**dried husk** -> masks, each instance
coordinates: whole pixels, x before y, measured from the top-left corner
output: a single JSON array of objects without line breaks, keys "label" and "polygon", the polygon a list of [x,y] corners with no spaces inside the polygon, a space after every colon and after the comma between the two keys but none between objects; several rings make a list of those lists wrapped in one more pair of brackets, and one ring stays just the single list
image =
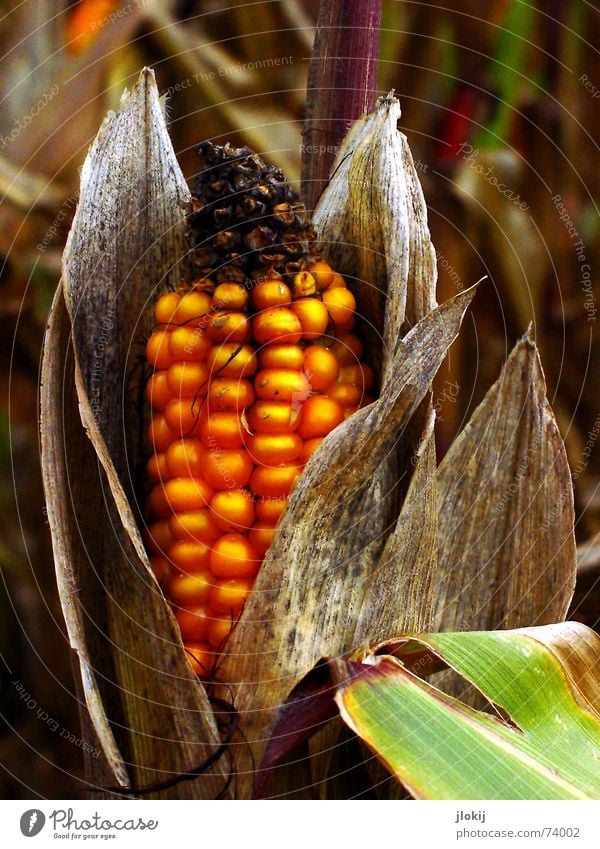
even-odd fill
[{"label": "dried husk", "polygon": [[[219,693],[240,711],[241,734],[232,748],[239,795],[250,796],[253,775],[280,707],[296,684],[325,656],[360,655],[394,634],[432,630],[436,611],[441,628],[457,627],[453,597],[469,595],[476,577],[479,595],[467,627],[514,627],[510,608],[516,603],[522,625],[563,617],[572,584],[572,503],[561,526],[563,548],[551,568],[557,582],[549,612],[543,592],[533,592],[524,604],[526,581],[539,577],[541,560],[559,552],[557,530],[543,537],[538,561],[526,548],[525,541],[500,540],[483,507],[498,473],[509,483],[519,460],[518,445],[532,446],[533,433],[549,439],[546,448],[537,443],[535,513],[539,518],[570,485],[563,451],[547,401],[534,345],[530,340],[513,354],[491,404],[468,427],[436,476],[430,384],[457,332],[473,293],[470,289],[435,309],[435,255],[430,241],[424,200],[406,140],[395,128],[400,109],[393,98],[386,98],[350,131],[331,184],[320,201],[316,223],[331,262],[356,284],[361,314],[372,326],[368,358],[381,368],[381,397],[335,430],[314,455],[298,483],[254,591],[230,639],[219,673]],[[61,294],[57,296],[45,370],[43,437],[45,477],[61,595],[70,637],[86,679],[88,709],[110,774],[123,783],[131,780],[123,761],[136,763],[134,782],[146,784],[198,764],[219,744],[218,732],[204,688],[191,678],[176,625],[148,567],[136,521],[135,495],[141,491],[132,473],[141,459],[142,411],[131,403],[130,365],[149,326],[149,303],[170,277],[176,279],[183,250],[180,234],[187,191],[170,147],[151,74],[145,71],[134,91],[102,129],[84,169],[81,203],[66,253],[64,288],[76,354],[65,387],[75,383],[79,405],[61,408],[62,374],[71,332]],[[94,341],[111,304],[118,304],[101,416],[92,411]],[[223,787],[221,761],[207,775],[176,787],[175,796],[215,797]],[[478,569],[461,554],[461,545],[451,532],[460,514],[473,540],[483,533],[487,552]],[[295,789],[290,770],[307,777],[297,761],[278,775],[279,795]],[[480,437],[486,448],[483,477],[472,460]],[[83,469],[96,475],[89,502],[82,493]],[[468,499],[483,504],[473,525]],[[489,588],[502,572],[501,590],[491,597]],[[485,430],[485,416],[493,413],[494,429]],[[508,527],[519,528],[512,507]],[[330,764],[316,767],[326,779]],[[498,461],[505,452],[506,470]]]},{"label": "dried husk", "polygon": [[[131,426],[139,412],[131,401],[130,368],[148,321],[147,303],[176,271],[182,256],[182,232],[187,191],[168,137],[152,72],[144,71],[132,92],[125,95],[117,115],[109,115],[87,157],[82,174],[80,201],[65,253],[63,279],[55,300],[46,341],[42,391],[42,462],[59,589],[71,645],[79,660],[87,709],[107,763],[102,780],[110,786],[153,786],[198,767],[221,743],[207,695],[186,661],[178,628],[151,572],[134,515],[133,484],[130,472],[140,458],[139,428]],[[184,782],[154,795],[175,798],[214,798],[223,788],[225,766],[220,762],[200,779]]]},{"label": "dried husk", "polygon": [[[547,398],[545,381],[537,349],[529,333],[516,344],[499,377],[452,446],[438,469],[439,542],[435,597],[435,631],[511,629],[564,621],[574,591],[576,575],[573,489],[564,445]],[[482,705],[477,693],[464,694],[464,682],[451,672],[443,674],[437,683],[445,691],[465,698],[476,706]]]},{"label": "dried husk", "polygon": [[439,542],[436,600],[436,630],[488,630],[548,624],[564,620],[575,584],[576,564],[572,483],[564,446],[546,395],[544,376],[535,343],[528,334],[516,345],[499,377],[448,452],[438,470]]},{"label": "dried husk", "polygon": [[[402,335],[435,308],[435,253],[430,239],[425,202],[406,138],[398,132],[399,102],[391,96],[380,99],[374,112],[354,124],[340,149],[330,184],[323,193],[313,217],[323,254],[346,276],[357,297],[368,360],[381,372],[381,397],[368,414],[359,414],[328,438],[300,479],[271,553],[258,578],[257,591],[231,641],[221,675],[228,681],[277,679],[277,683],[233,687],[246,736],[260,741],[273,721],[272,711],[317,659],[371,642],[375,633],[390,633],[399,627],[428,628],[432,625],[433,586],[436,552],[433,426],[430,385],[450,341],[471,294],[460,297],[430,325],[423,324],[420,334],[433,333],[427,344]],[[329,770],[328,755],[313,759],[313,780],[322,785]],[[326,728],[316,745],[329,752],[339,730]],[[246,648],[258,641],[261,656],[248,656]],[[273,629],[263,627],[265,617],[274,621]],[[394,404],[401,404],[400,419],[393,412]],[[406,494],[412,478],[419,481]],[[424,362],[433,355],[436,365]],[[261,757],[258,743],[253,756]],[[246,718],[245,706],[254,706]],[[432,346],[427,354],[420,344]]]},{"label": "dried husk", "polygon": [[435,292],[437,276],[435,252],[430,239],[425,201],[407,139],[397,128],[400,111],[399,101],[391,94],[379,100],[375,110],[353,125],[340,148],[329,185],[322,194],[314,214],[314,222],[324,254],[342,274],[347,275],[358,297],[360,313],[366,320],[365,332],[374,365],[381,366],[383,380],[394,361],[398,342],[407,330],[436,306]]},{"label": "dried husk", "polygon": [[[409,545],[408,530],[414,521],[414,493],[398,526],[395,493],[378,488],[375,472],[393,452],[429,388],[435,374],[459,330],[462,317],[475,291],[469,289],[430,313],[399,343],[393,376],[384,387],[379,399],[335,429],[315,452],[293,492],[275,540],[264,561],[251,596],[227,646],[227,653],[219,674],[242,717],[245,738],[257,763],[278,708],[295,685],[322,657],[355,651],[358,644],[376,639],[379,627],[394,633],[401,623],[419,616],[402,594],[408,581],[427,586],[435,559],[433,524],[425,524],[421,542],[426,556],[414,563],[403,561],[403,568],[389,568],[390,552],[402,556]],[[431,448],[425,448],[419,475],[431,460]],[[416,600],[415,608],[428,610],[428,598]],[[371,598],[375,597],[374,622],[370,622]],[[374,583],[379,584],[379,594],[373,594]],[[422,498],[427,500],[427,484]]]}]

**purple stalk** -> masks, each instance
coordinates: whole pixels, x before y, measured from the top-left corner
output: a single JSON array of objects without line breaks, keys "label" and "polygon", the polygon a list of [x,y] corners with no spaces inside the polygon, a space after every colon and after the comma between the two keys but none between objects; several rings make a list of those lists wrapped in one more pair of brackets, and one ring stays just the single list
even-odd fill
[{"label": "purple stalk", "polygon": [[382,0],[322,0],[318,18],[313,53],[308,75],[307,96],[302,151],[302,193],[308,207],[312,210],[328,180],[337,149],[352,122],[374,107],[377,96],[377,78]]}]

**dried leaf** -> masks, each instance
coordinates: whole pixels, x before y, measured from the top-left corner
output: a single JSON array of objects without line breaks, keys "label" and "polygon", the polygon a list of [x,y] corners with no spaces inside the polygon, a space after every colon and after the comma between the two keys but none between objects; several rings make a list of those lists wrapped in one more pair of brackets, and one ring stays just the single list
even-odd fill
[{"label": "dried leaf", "polygon": [[[70,342],[70,329],[62,291],[59,287],[50,314],[46,334],[41,380],[41,451],[48,520],[52,535],[59,593],[71,645],[78,657],[83,693],[89,716],[106,760],[111,780],[125,786],[131,783],[125,764],[117,745],[105,711],[86,635],[86,619],[89,611],[91,620],[101,626],[93,606],[94,598],[82,598],[77,566],[86,560],[84,541],[90,533],[85,511],[79,517],[73,508],[72,500],[76,502],[78,480],[69,481],[65,454],[68,447],[73,465],[83,468],[93,460],[93,453],[83,431],[75,400],[72,354],[69,362]],[[97,517],[93,515],[93,523],[97,526]],[[63,397],[64,403],[55,403]]]},{"label": "dried leaf", "polygon": [[[145,69],[132,93],[125,92],[119,111],[105,120],[82,168],[80,199],[63,258],[65,296],[73,326],[83,420],[108,475],[124,518],[130,512],[124,494],[135,495],[129,471],[140,462],[140,434],[132,427],[128,399],[136,396],[131,374],[153,321],[150,305],[160,290],[180,283],[180,265],[184,252],[184,208],[191,198],[171,145],[152,72]],[[130,532],[141,553],[134,522],[127,520]],[[113,466],[117,473],[123,493],[112,473]]]},{"label": "dried leaf", "polygon": [[[130,762],[134,786],[157,784],[193,770],[215,752],[220,742],[208,697],[186,661],[177,625],[152,574],[125,491],[132,488],[127,462],[139,456],[139,442],[129,449],[122,434],[132,431],[127,373],[133,343],[148,320],[147,300],[174,274],[181,255],[185,186],[168,139],[152,74],[144,70],[134,91],[123,99],[120,111],[106,120],[83,168],[81,202],[73,224],[65,257],[64,295],[70,316],[64,309],[61,293],[57,298],[44,366],[42,406],[42,459],[60,593],[72,646],[78,654],[91,718],[115,777],[121,784],[130,783],[121,762]],[[224,787],[224,766],[218,762],[208,774],[156,794],[176,798],[214,798]],[[71,317],[73,352],[66,347]],[[96,681],[90,677],[89,668],[96,669]],[[111,727],[119,748],[109,734]]]},{"label": "dried leaf", "polygon": [[574,587],[576,565],[572,485],[564,447],[550,407],[546,399],[544,378],[535,343],[527,335],[517,344],[498,379],[450,449],[439,469],[439,567],[437,573],[436,630],[483,630],[544,624],[564,619]]},{"label": "dried leaf", "polygon": [[425,202],[406,137],[396,129],[401,107],[392,95],[379,99],[377,109],[352,127],[339,151],[331,181],[319,200],[314,216],[314,223],[325,254],[339,271],[348,276],[357,294],[370,352],[382,350],[380,356],[384,378],[393,363],[397,345],[403,333],[435,307],[436,263],[434,250],[430,240]]},{"label": "dried leaf", "polygon": [[[356,294],[370,363],[380,371],[383,385],[393,374],[393,365],[401,335],[435,307],[437,273],[434,249],[430,239],[425,201],[406,137],[396,129],[401,107],[392,95],[380,99],[374,112],[353,124],[340,149],[329,185],[322,194],[313,217],[324,255],[347,277]],[[413,484],[393,535],[389,538],[371,583],[370,605],[364,607],[356,638],[367,640],[375,633],[392,633],[402,617],[402,628],[430,628],[432,604],[431,556],[435,548],[435,510],[430,510],[435,498],[432,475],[434,460],[421,462],[418,485]],[[422,425],[433,417],[430,391],[407,427],[399,450],[373,472],[373,487],[386,492],[396,487],[400,502],[408,484],[409,457],[413,462],[425,441]],[[314,781],[326,789],[330,772],[336,768],[330,760],[338,749],[339,723],[332,723],[311,743]],[[389,584],[396,584],[396,594],[389,594]],[[348,782],[356,781],[352,772],[346,772]],[[381,582],[377,576],[389,573],[389,578]],[[419,516],[420,507],[426,507],[423,518]],[[416,523],[417,536],[410,536]],[[423,561],[416,560],[417,553],[423,555]]]},{"label": "dried leaf", "polygon": [[598,663],[599,639],[595,632],[578,622],[565,622],[558,625],[550,625],[539,627],[521,629],[521,633],[528,635],[544,644],[562,666],[570,682],[576,698],[582,707],[594,712],[600,717],[600,664]]},{"label": "dried leaf", "polygon": [[[393,493],[376,489],[374,473],[401,439],[403,431],[428,389],[435,373],[457,333],[464,312],[474,293],[469,289],[425,317],[399,345],[393,380],[389,380],[378,401],[356,414],[329,435],[311,459],[293,493],[274,542],[262,566],[253,593],[230,640],[219,679],[230,683],[234,703],[242,715],[244,732],[258,759],[275,711],[302,676],[323,656],[341,654],[353,650],[367,627],[373,576],[387,539],[396,524],[397,510]],[[402,602],[398,596],[398,570],[380,571],[377,578],[386,588],[390,606],[403,620]],[[380,612],[380,621],[388,625],[391,617]],[[364,608],[361,633],[356,629]],[[432,564],[426,559],[424,569]]]},{"label": "dried leaf", "polygon": [[435,482],[436,466],[433,426],[435,417],[431,414],[417,454],[413,458],[415,470],[393,533],[389,536],[375,569],[369,579],[368,589],[369,605],[363,608],[357,624],[357,640],[372,641],[374,634],[390,634],[409,629],[428,630],[433,626],[435,573],[437,568],[437,495]]}]

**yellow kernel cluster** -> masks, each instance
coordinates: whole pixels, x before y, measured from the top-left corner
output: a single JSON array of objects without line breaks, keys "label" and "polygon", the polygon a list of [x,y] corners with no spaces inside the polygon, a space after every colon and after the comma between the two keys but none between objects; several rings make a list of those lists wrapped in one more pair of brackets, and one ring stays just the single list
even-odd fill
[{"label": "yellow kernel cluster", "polygon": [[361,362],[362,345],[353,332],[356,303],[342,276],[320,260],[307,271],[296,274],[290,286],[275,272],[249,290],[240,283],[222,282],[210,294],[193,286],[161,296],[155,306],[156,327],[146,346],[146,358],[154,370],[145,388],[153,413],[148,435],[151,454],[146,470],[152,486],[146,502],[147,542],[153,569],[173,608],[193,668],[199,675],[209,678],[215,662],[248,597],[262,561],[270,547],[291,490],[304,465],[329,432],[360,407],[373,401],[374,372]]}]

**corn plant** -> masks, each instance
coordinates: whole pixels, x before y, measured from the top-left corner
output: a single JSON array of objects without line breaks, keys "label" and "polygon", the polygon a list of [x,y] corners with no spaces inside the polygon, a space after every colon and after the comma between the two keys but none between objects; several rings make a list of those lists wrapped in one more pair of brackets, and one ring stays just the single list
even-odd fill
[{"label": "corn plant", "polygon": [[[147,69],[99,131],[82,171],[81,192],[47,332],[42,382],[42,442],[46,494],[62,605],[74,654],[84,733],[103,754],[86,762],[91,794],[185,798],[379,795],[436,798],[590,798],[597,795],[598,708],[593,667],[600,648],[592,631],[564,623],[576,575],[572,489],[565,451],[546,395],[542,367],[531,333],[518,342],[496,382],[438,467],[431,384],[481,283],[437,306],[435,256],[429,235],[425,203],[406,138],[397,129],[399,103],[390,95],[350,128],[312,220],[281,174],[247,150],[201,145],[201,176],[190,194],[174,155],[153,76]],[[436,687],[423,679],[446,668]]]}]

